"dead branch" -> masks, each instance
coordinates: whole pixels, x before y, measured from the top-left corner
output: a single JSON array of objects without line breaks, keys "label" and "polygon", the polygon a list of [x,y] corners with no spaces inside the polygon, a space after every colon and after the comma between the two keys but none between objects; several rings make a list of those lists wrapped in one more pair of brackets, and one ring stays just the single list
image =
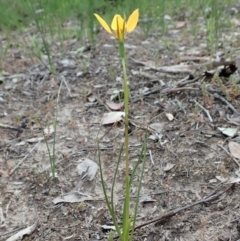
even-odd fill
[{"label": "dead branch", "polygon": [[218,193],[217,192],[215,189],[214,192],[200,200],[186,206],[177,208],[159,217],[142,224],[135,227],[135,230],[139,229],[143,227],[153,223],[160,224],[165,222],[170,218],[183,211],[193,207],[197,205],[207,203],[212,202],[216,200],[226,192],[232,188],[234,184],[231,184],[230,186],[223,191]]},{"label": "dead branch", "polygon": [[239,114],[239,113],[232,104],[231,104],[223,97],[216,93],[212,96],[214,96],[214,98],[216,98],[220,100],[224,103],[230,108],[228,109],[231,109],[234,113]]}]

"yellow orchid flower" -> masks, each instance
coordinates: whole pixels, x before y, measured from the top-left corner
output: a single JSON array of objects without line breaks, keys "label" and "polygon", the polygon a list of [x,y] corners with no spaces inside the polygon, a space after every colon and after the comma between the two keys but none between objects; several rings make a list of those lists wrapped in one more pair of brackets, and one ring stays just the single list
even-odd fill
[{"label": "yellow orchid flower", "polygon": [[120,16],[122,15],[116,14],[114,17],[111,24],[111,29],[109,26],[98,14],[94,14],[97,19],[104,29],[109,33],[115,36],[115,38],[121,42],[124,41],[124,37],[129,33],[133,31],[136,27],[138,22],[139,16],[139,11],[137,8],[129,17],[126,23],[122,17]]}]

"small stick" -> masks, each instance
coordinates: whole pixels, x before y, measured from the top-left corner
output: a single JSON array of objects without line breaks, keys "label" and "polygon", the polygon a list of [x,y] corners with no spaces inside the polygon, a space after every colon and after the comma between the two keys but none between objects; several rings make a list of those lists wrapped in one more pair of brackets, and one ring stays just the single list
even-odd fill
[{"label": "small stick", "polygon": [[[136,226],[134,230],[136,230],[153,223],[160,224],[164,223],[172,217],[181,212],[188,209],[200,204],[211,202],[219,199],[219,197],[229,190],[235,185],[233,184],[230,185],[230,186],[221,192],[217,192],[217,190],[215,190],[209,195],[205,197],[198,201],[192,203],[183,207],[180,207],[170,211],[167,213],[159,217],[146,222],[137,226]],[[115,238],[114,236],[114,240],[118,238],[120,236],[116,236]]]},{"label": "small stick", "polygon": [[199,90],[199,88],[189,87],[176,87],[178,88],[163,89],[161,93],[165,93],[165,94],[181,91],[188,91],[195,90]]},{"label": "small stick", "polygon": [[179,81],[178,80],[177,87],[182,87],[188,84],[190,84],[198,81],[199,79],[199,77],[197,77],[193,79],[189,79],[189,75],[188,77],[187,75],[188,78],[185,78]]},{"label": "small stick", "polygon": [[223,194],[232,188],[234,184],[231,184],[230,186],[223,191],[218,193],[217,194],[216,190],[212,193],[206,197],[205,197],[202,199],[191,204],[187,205],[186,206],[177,208],[159,217],[142,224],[135,227],[135,230],[139,229],[150,224],[155,223],[159,223],[163,222],[181,212],[185,210],[193,207],[199,204],[201,204],[214,201],[216,200]]},{"label": "small stick", "polygon": [[194,99],[195,104],[196,104],[204,111],[208,118],[210,122],[213,122],[212,118],[208,110],[206,109],[200,104],[195,100]]},{"label": "small stick", "polygon": [[149,151],[150,159],[153,165],[154,165],[154,163],[152,153],[150,149]]},{"label": "small stick", "polygon": [[[154,87],[148,91],[143,94],[144,97],[153,94],[157,93],[159,90],[161,93],[162,94],[167,94],[176,92],[180,91],[184,91],[199,90],[199,88],[189,87],[182,87],[174,88],[176,87],[172,88],[162,89],[162,87],[156,86],[158,87]],[[133,97],[131,101],[135,103],[136,102],[140,100],[141,100],[142,96],[141,97],[137,96],[135,97]]]},{"label": "small stick", "polygon": [[216,98],[220,100],[228,106],[234,113],[239,114],[239,113],[232,104],[231,104],[223,97],[216,93],[215,92],[213,96]]},{"label": "small stick", "polygon": [[14,130],[18,131],[22,131],[22,128],[21,127],[17,127],[4,124],[0,123],[0,127],[3,128]]},{"label": "small stick", "polygon": [[7,205],[6,210],[6,214],[5,212],[6,219],[8,217],[8,213],[9,207],[11,203],[11,200],[10,200]]},{"label": "small stick", "polygon": [[71,91],[65,78],[63,75],[60,75],[61,81],[64,82],[65,85],[68,91],[69,96],[72,97]]},{"label": "small stick", "polygon": [[240,170],[240,165],[236,159],[235,157],[234,159],[234,156],[226,150],[223,146],[219,145],[218,146],[224,150],[228,155],[232,157],[234,161],[237,165],[239,168]]},{"label": "small stick", "polygon": [[17,165],[13,168],[9,174],[10,177],[15,171],[22,163],[33,151],[37,148],[41,141],[40,139],[39,141],[28,153]]}]

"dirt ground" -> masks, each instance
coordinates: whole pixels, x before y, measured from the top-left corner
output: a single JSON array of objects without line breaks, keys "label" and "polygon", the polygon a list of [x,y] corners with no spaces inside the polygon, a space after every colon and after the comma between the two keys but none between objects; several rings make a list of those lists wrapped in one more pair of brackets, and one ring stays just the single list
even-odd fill
[{"label": "dirt ground", "polygon": [[[126,38],[126,49],[128,60],[128,72],[131,97],[129,109],[130,127],[130,169],[137,161],[144,138],[144,132],[148,133],[146,163],[136,226],[146,224],[136,230],[134,240],[159,241],[185,240],[190,241],[233,241],[240,240],[240,195],[239,178],[240,106],[237,49],[240,38],[240,33],[237,27],[230,40],[230,28],[223,29],[220,41],[221,46],[211,58],[211,53],[206,43],[206,31],[203,27],[196,36],[191,35],[191,26],[189,22],[179,21],[170,26],[166,34],[155,33],[145,37],[140,28]],[[95,48],[74,39],[64,41],[62,45],[57,41],[51,43],[51,53],[56,75],[51,74],[46,66],[33,56],[33,50],[25,45],[29,40],[29,33],[11,36],[13,43],[3,64],[4,74],[0,79],[0,157],[0,240],[17,240],[15,234],[30,227],[21,240],[107,240],[107,230],[104,225],[112,226],[111,219],[103,198],[99,172],[90,174],[91,166],[81,174],[81,164],[88,160],[98,163],[97,150],[97,137],[101,140],[100,145],[105,181],[109,191],[123,137],[124,126],[122,121],[107,125],[101,125],[104,114],[110,111],[123,111],[122,107],[116,104],[122,102],[122,93],[115,94],[114,90],[122,90],[122,75],[117,42],[102,30],[97,34],[97,43]],[[52,148],[53,136],[52,124],[55,119],[57,98],[59,102],[56,134],[57,180],[51,180],[48,153],[42,130],[44,128],[50,148]],[[122,202],[124,195],[124,161],[120,166],[115,189],[116,212],[120,223]],[[139,179],[138,173],[134,180],[132,191],[133,201]],[[162,220],[147,224],[151,220],[159,218],[166,215]],[[6,45],[9,39],[1,38],[2,44]],[[234,135],[224,132],[224,130],[234,131]],[[43,52],[43,62],[48,61]]]}]

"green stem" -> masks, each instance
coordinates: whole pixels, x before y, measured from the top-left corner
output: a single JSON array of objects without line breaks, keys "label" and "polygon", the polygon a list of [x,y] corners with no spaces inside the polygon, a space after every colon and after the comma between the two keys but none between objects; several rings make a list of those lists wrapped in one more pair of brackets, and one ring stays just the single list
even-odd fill
[{"label": "green stem", "polygon": [[123,83],[124,95],[124,99],[125,125],[125,136],[124,140],[125,152],[125,192],[125,198],[123,214],[123,234],[124,240],[128,240],[129,232],[129,219],[130,199],[130,193],[129,172],[129,148],[128,127],[129,123],[128,116],[129,92],[127,80],[126,64],[125,59],[125,53],[124,42],[120,41],[119,42],[119,50],[122,64],[123,72]]}]

